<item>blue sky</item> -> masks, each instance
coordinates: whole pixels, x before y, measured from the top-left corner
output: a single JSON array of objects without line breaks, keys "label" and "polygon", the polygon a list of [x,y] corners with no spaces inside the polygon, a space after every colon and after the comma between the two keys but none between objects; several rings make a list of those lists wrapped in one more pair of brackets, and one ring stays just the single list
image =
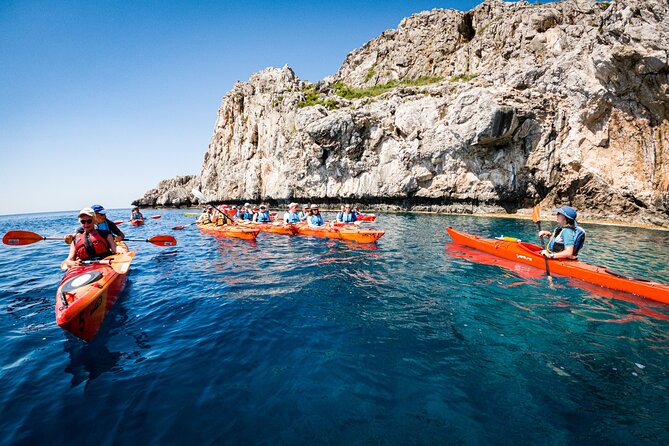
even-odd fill
[{"label": "blue sky", "polygon": [[336,72],[347,54],[388,29],[395,28],[403,18],[420,11],[436,8],[470,9],[481,1],[339,1],[335,2],[209,1],[59,1],[1,0],[0,13],[0,214],[73,210],[98,202],[109,208],[125,207],[164,178],[198,173],[213,130],[217,109],[221,100],[237,80],[245,81],[254,73],[270,66],[279,67],[288,64],[301,79],[317,81]]}]

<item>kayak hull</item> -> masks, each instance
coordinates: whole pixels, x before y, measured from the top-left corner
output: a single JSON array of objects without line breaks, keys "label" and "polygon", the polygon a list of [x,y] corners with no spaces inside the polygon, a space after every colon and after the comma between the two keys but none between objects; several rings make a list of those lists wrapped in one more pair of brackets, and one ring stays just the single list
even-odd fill
[{"label": "kayak hull", "polygon": [[376,241],[386,233],[383,231],[344,227],[338,227],[334,228],[329,226],[315,227],[310,227],[307,225],[296,225],[296,229],[300,235],[305,235],[323,238],[339,239],[351,241],[359,243],[372,243]]},{"label": "kayak hull", "polygon": [[129,224],[132,226],[140,226],[144,225],[144,219],[138,219],[136,220],[129,220]]},{"label": "kayak hull", "polygon": [[[604,287],[633,294],[664,303],[669,305],[669,285],[626,276],[606,268],[586,263],[579,260],[563,259],[547,259],[550,273],[575,278]],[[541,247],[530,243],[513,240],[506,240],[488,239],[456,231],[449,227],[447,231],[454,242],[503,258],[546,270],[546,259],[540,255]]]},{"label": "kayak hull", "polygon": [[118,254],[104,259],[112,262],[122,256],[125,262],[117,264],[122,266],[123,273],[118,272],[108,264],[99,263],[71,268],[62,279],[56,294],[56,322],[61,328],[86,341],[90,341],[98,331],[105,317],[124,288],[130,264],[136,251],[129,252],[125,244],[119,243],[117,247]]},{"label": "kayak hull", "polygon": [[261,223],[256,223],[249,222],[245,223],[240,223],[240,225],[253,229],[256,229],[262,232],[272,233],[286,235],[293,235],[297,234],[297,230],[294,225],[290,224],[283,224]]},{"label": "kayak hull", "polygon": [[220,225],[220,226],[213,224],[197,224],[198,228],[206,232],[217,234],[229,237],[251,240],[255,239],[260,231],[257,229],[249,228],[239,225]]}]

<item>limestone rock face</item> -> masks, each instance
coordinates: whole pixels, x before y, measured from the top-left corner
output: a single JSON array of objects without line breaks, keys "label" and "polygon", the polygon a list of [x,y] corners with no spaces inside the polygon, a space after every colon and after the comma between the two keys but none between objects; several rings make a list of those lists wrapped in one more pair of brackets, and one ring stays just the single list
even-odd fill
[{"label": "limestone rock face", "polygon": [[669,226],[669,6],[663,0],[627,0],[605,3],[583,0],[543,4],[511,3],[488,0],[471,11],[435,10],[415,14],[348,55],[337,73],[313,85],[299,79],[289,67],[269,68],[236,85],[222,100],[212,138],[199,175],[164,181],[137,202],[141,204],[189,205],[189,189],[195,186],[217,201],[244,201],[248,200],[337,202],[347,200],[380,207],[466,212],[515,211],[541,201],[546,208],[569,203],[577,208],[581,216]]}]

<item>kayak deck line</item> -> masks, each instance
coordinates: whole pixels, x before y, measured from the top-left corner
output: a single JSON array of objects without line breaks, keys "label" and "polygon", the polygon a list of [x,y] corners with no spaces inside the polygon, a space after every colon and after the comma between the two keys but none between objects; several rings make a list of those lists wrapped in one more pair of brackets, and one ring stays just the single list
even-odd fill
[{"label": "kayak deck line", "polygon": [[[551,273],[575,278],[604,287],[633,294],[657,301],[669,305],[669,285],[663,284],[617,272],[608,268],[590,264],[576,259],[548,259]],[[454,242],[500,257],[542,269],[545,264],[545,259],[540,253],[542,248],[529,242],[491,239],[460,232],[448,227],[446,230]]]}]

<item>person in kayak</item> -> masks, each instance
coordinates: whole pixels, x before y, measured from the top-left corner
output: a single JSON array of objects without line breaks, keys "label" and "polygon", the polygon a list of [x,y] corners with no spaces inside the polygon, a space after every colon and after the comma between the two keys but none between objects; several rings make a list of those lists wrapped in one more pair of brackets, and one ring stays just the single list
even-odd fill
[{"label": "person in kayak", "polygon": [[[94,210],[95,214],[94,224],[99,231],[111,232],[116,242],[121,242],[124,238],[124,233],[119,229],[115,223],[107,219],[106,215],[106,211],[103,206],[96,204],[89,207]],[[82,231],[81,225],[79,227],[75,229],[73,233],[65,236],[64,239],[67,244],[71,244],[76,234]]]},{"label": "person in kayak", "polygon": [[306,222],[308,218],[310,215],[310,210],[309,205],[304,205],[301,212],[299,214],[300,222]]},{"label": "person in kayak", "polygon": [[207,205],[204,209],[202,213],[198,218],[197,223],[205,224],[214,223],[213,208],[211,205]]},{"label": "person in kayak", "polygon": [[311,214],[307,219],[309,227],[317,227],[324,226],[325,222],[321,214],[320,214],[318,206],[313,203],[310,208]]},{"label": "person in kayak", "polygon": [[227,206],[223,205],[223,210],[219,211],[219,209],[214,207],[213,210],[212,222],[216,223],[217,226],[233,224],[234,223],[232,219],[225,211],[227,210]]},{"label": "person in kayak", "polygon": [[288,208],[289,210],[285,212],[283,220],[285,224],[295,224],[300,222],[301,220],[300,216],[297,211],[298,204],[293,202],[289,204]]},{"label": "person in kayak", "polygon": [[100,260],[108,256],[116,253],[116,244],[112,235],[110,232],[97,230],[95,226],[95,211],[90,208],[83,208],[78,215],[79,221],[82,226],[80,230],[75,234],[74,239],[70,245],[70,250],[67,259],[62,263],[69,268],[81,265],[81,261],[86,260]]},{"label": "person in kayak", "polygon": [[353,210],[350,204],[346,204],[342,210],[337,216],[337,221],[345,223],[354,223],[357,219],[357,212]]},{"label": "person in kayak", "polygon": [[251,210],[251,204],[249,203],[245,203],[243,207],[239,210],[238,209],[237,218],[245,221],[252,221],[253,217],[253,214]]},{"label": "person in kayak", "polygon": [[555,210],[557,213],[556,218],[558,225],[552,234],[548,231],[540,231],[539,238],[550,237],[545,249],[540,253],[552,259],[575,259],[583,245],[585,240],[585,231],[577,224],[577,210],[570,206],[564,206]]},{"label": "person in kayak", "polygon": [[254,213],[254,217],[253,221],[259,223],[267,223],[271,222],[269,211],[265,205],[261,204],[259,210],[260,211],[255,214]]},{"label": "person in kayak", "polygon": [[107,218],[105,208],[101,205],[95,204],[90,207],[95,211],[97,229],[100,231],[105,231],[109,232],[113,235],[116,242],[121,242],[124,238],[124,233],[119,229],[115,223]]},{"label": "person in kayak", "polygon": [[139,207],[136,207],[132,209],[131,214],[131,220],[142,220],[144,219],[143,215],[140,211]]}]

